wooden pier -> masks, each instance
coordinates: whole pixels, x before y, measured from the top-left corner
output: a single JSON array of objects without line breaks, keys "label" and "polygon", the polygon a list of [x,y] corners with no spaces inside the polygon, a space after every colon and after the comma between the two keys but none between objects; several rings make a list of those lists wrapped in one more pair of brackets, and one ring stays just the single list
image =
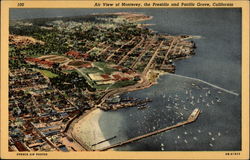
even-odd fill
[{"label": "wooden pier", "polygon": [[172,126],[160,129],[143,135],[132,138],[126,141],[120,142],[116,144],[100,149],[99,150],[99,151],[103,151],[113,148],[124,145],[130,143],[137,141],[144,138],[164,132],[168,130],[172,130],[171,129],[179,127],[193,122],[197,119],[200,113],[200,111],[197,107],[190,115],[188,119],[186,121],[180,122]]}]

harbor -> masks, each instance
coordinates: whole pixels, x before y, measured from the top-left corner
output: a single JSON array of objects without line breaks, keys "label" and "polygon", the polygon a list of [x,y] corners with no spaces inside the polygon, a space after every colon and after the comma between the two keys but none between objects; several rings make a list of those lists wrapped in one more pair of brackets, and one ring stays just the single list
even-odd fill
[{"label": "harbor", "polygon": [[[152,101],[148,103],[146,109],[139,109],[136,107],[131,107],[124,109],[119,109],[115,111],[104,111],[98,110],[88,115],[76,125],[80,127],[77,133],[77,127],[73,126],[74,130],[81,142],[88,144],[92,150],[99,150],[125,141],[138,136],[158,130],[167,126],[172,126],[180,122],[185,121],[192,111],[199,105],[201,113],[197,121],[156,135],[151,136],[136,142],[113,148],[113,150],[133,150],[144,151],[145,147],[151,150],[164,150],[168,151],[183,150],[218,150],[225,147],[228,150],[235,150],[240,147],[240,139],[235,137],[240,137],[240,126],[238,125],[241,121],[240,116],[240,108],[234,106],[240,105],[240,97],[196,80],[177,76],[170,74],[160,76],[157,84],[149,88],[123,94],[121,98],[127,98],[131,97],[138,98],[151,97]],[[115,136],[115,138],[100,144],[93,146],[92,145]],[[82,135],[87,132],[92,134],[87,136],[87,134]],[[229,145],[229,143],[234,145]]]}]

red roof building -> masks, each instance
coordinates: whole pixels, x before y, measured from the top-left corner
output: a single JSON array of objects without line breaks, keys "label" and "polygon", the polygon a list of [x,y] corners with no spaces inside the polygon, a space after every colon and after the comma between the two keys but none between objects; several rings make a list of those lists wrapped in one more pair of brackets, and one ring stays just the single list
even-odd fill
[{"label": "red roof building", "polygon": [[67,56],[71,56],[75,58],[81,58],[82,57],[80,52],[74,51],[70,51],[65,53]]},{"label": "red roof building", "polygon": [[14,144],[18,150],[19,151],[29,151],[26,147],[26,145],[25,147],[23,143],[18,141],[14,141]]},{"label": "red roof building", "polygon": [[121,70],[125,68],[121,66],[120,66],[115,66],[112,68],[119,70]]},{"label": "red roof building", "polygon": [[86,54],[82,54],[82,58],[87,59],[89,56],[89,54],[85,53]]},{"label": "red roof building", "polygon": [[117,80],[121,79],[121,76],[117,74],[113,74],[115,75],[111,75]]},{"label": "red roof building", "polygon": [[26,58],[25,60],[29,62],[40,64],[48,67],[53,67],[51,66],[55,63],[54,62],[42,60],[38,58]]},{"label": "red roof building", "polygon": [[80,66],[87,68],[91,68],[92,66],[92,64],[87,62],[83,64]]},{"label": "red roof building", "polygon": [[129,80],[131,79],[124,77],[120,79],[123,81],[128,80]]},{"label": "red roof building", "polygon": [[136,73],[132,70],[128,70],[127,73],[129,74],[131,74]]},{"label": "red roof building", "polygon": [[52,65],[55,63],[48,61],[41,61],[37,63],[47,66],[52,67]]},{"label": "red roof building", "polygon": [[40,59],[36,58],[27,58],[24,60],[31,62],[35,62],[33,63],[41,61]]},{"label": "red roof building", "polygon": [[106,80],[110,79],[110,76],[107,74],[103,74],[100,76]]}]

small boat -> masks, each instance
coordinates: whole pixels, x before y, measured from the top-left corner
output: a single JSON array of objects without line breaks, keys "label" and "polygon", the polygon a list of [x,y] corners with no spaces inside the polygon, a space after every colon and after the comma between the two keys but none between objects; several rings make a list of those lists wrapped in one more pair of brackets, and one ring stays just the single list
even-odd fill
[{"label": "small boat", "polygon": [[167,106],[166,107],[166,108],[171,109],[173,107]]},{"label": "small boat", "polygon": [[184,142],[187,143],[189,142],[185,139]]},{"label": "small boat", "polygon": [[221,102],[220,98],[216,97],[216,101],[218,102]]},{"label": "small boat", "polygon": [[188,121],[192,121],[196,120],[198,116],[200,113],[200,109],[199,108],[195,108],[191,114],[190,115],[188,119]]},{"label": "small boat", "polygon": [[194,101],[191,101],[190,104],[194,105]]},{"label": "small boat", "polygon": [[140,106],[136,108],[139,110],[140,110],[148,108],[148,106],[144,105],[145,106]]},{"label": "small boat", "polygon": [[200,99],[198,97],[197,103],[200,103]]}]

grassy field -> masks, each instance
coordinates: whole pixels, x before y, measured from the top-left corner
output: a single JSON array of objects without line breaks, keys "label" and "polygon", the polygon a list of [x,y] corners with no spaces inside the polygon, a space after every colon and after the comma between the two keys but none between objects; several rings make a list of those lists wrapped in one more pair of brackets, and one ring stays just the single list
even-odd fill
[{"label": "grassy field", "polygon": [[84,73],[86,74],[93,73],[103,73],[101,70],[96,67],[91,67],[93,68],[82,68],[78,70],[80,70]]},{"label": "grassy field", "polygon": [[93,73],[108,74],[112,74],[112,72],[117,71],[119,70],[110,67],[109,64],[108,64],[104,62],[94,62],[93,65],[94,63],[94,67],[90,68],[83,68],[79,69],[84,73],[86,74]]},{"label": "grassy field", "polygon": [[102,73],[107,74],[111,74],[112,72],[117,71],[117,69],[111,68],[107,63],[103,62],[94,62],[94,64]]},{"label": "grassy field", "polygon": [[127,80],[125,81],[119,81],[114,84],[114,86],[113,84],[111,88],[119,88],[127,86],[136,84],[136,81],[131,80]]},{"label": "grassy field", "polygon": [[125,81],[119,81],[113,84],[105,85],[95,85],[94,87],[99,90],[112,89],[121,88],[127,86],[136,84],[136,81],[131,80],[127,80]]},{"label": "grassy field", "polygon": [[49,78],[53,78],[58,76],[58,75],[51,72],[52,71],[45,70],[37,69],[35,70],[41,73],[41,74]]}]

